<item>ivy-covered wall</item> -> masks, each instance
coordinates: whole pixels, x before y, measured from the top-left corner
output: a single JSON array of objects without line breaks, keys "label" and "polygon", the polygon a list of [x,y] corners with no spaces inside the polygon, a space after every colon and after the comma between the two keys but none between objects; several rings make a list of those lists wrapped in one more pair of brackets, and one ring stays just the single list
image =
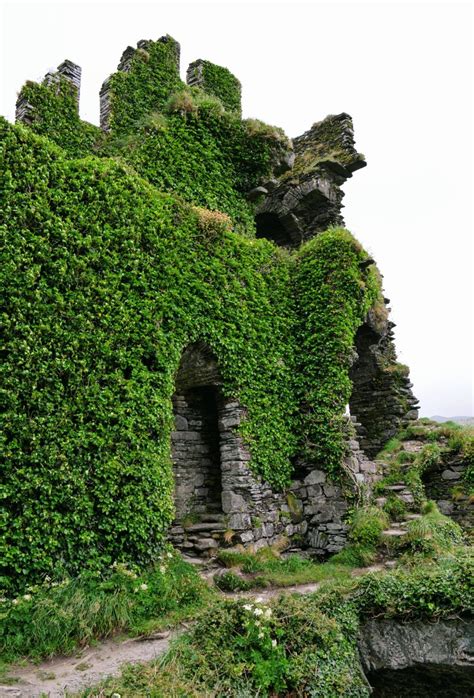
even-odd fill
[{"label": "ivy-covered wall", "polygon": [[237,78],[226,68],[212,63],[210,61],[198,60],[189,65],[187,72],[187,83],[190,85],[196,85],[200,87],[209,94],[216,96],[227,110],[239,113],[241,112],[241,85]]},{"label": "ivy-covered wall", "polygon": [[174,515],[170,439],[175,378],[183,351],[191,342],[204,341],[218,361],[225,396],[237,399],[247,416],[238,428],[250,452],[252,472],[277,490],[289,485],[296,457],[303,455],[335,479],[340,476],[344,442],[342,415],[352,389],[349,377],[355,333],[371,307],[381,303],[379,279],[362,248],[345,229],[332,228],[291,252],[255,235],[254,205],[247,193],[290,166],[291,145],[282,131],[253,120],[242,120],[229,101],[182,83],[178,72],[179,46],[169,36],[157,42],[144,42],[124,53],[119,70],[106,83],[107,131],[101,134],[78,119],[76,94],[61,76],[51,84],[27,85],[22,92],[31,106],[27,128],[0,121],[1,186],[3,197],[1,282],[5,330],[1,370],[6,516],[0,547],[5,583],[20,586],[62,567],[73,573],[85,567],[98,569],[119,560],[144,564],[156,557]]},{"label": "ivy-covered wall", "polygon": [[83,157],[93,152],[101,138],[102,134],[98,127],[80,120],[78,110],[77,94],[74,86],[63,76],[57,76],[57,81],[48,84],[29,81],[24,85],[19,95],[17,103],[17,115],[20,107],[24,119],[35,133],[46,136],[55,143],[64,149],[65,153],[71,157]]},{"label": "ivy-covered wall", "polygon": [[[295,259],[266,240],[249,239],[230,231],[225,217],[210,215],[158,191],[118,162],[93,157],[68,161],[56,147],[22,127],[12,127],[3,121],[1,134],[4,202],[2,292],[5,299],[6,339],[2,375],[8,528],[2,552],[8,577],[35,577],[61,563],[71,569],[109,564],[116,558],[149,561],[159,548],[173,515],[170,454],[171,404],[175,375],[183,349],[198,338],[206,341],[218,359],[226,394],[237,396],[249,414],[241,429],[251,450],[253,470],[277,488],[288,483],[298,443],[297,411],[301,379],[295,380],[302,326],[320,311],[320,323],[333,327],[332,308],[328,305],[325,322],[318,303],[326,304],[327,296],[294,302],[292,277],[296,264],[296,296],[326,281],[320,275],[321,243],[309,245]],[[347,355],[354,328],[368,302],[352,268],[339,281],[345,289],[339,303],[349,303],[353,318],[340,339],[345,350],[334,367],[347,387]],[[345,231],[331,231],[326,247],[335,266],[338,248],[353,262],[363,253]],[[310,402],[314,375],[308,374],[306,402]],[[340,412],[340,398],[334,401],[332,418]],[[334,269],[330,293],[340,279]],[[318,450],[323,459],[325,439]]]}]

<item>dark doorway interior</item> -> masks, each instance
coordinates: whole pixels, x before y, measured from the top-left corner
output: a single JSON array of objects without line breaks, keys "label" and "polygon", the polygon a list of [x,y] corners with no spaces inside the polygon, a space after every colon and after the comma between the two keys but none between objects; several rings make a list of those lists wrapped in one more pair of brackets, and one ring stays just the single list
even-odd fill
[{"label": "dark doorway interior", "polygon": [[220,397],[218,386],[200,386],[189,388],[173,395],[173,404],[175,419],[175,430],[172,435],[172,446],[176,487],[175,492],[176,513],[178,518],[191,514],[218,513],[222,511],[221,497],[222,489],[220,454],[220,438],[218,422]]}]

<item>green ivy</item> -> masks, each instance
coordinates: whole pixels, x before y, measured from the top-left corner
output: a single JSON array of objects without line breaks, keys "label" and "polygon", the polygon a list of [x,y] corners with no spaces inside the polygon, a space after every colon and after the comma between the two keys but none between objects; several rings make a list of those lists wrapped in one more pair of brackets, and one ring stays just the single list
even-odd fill
[{"label": "green ivy", "polygon": [[20,97],[26,100],[32,107],[30,128],[37,134],[46,136],[62,148],[70,157],[82,157],[92,153],[102,137],[102,132],[98,127],[79,119],[76,90],[67,79],[58,75],[58,81],[49,85],[27,82],[21,90]]},{"label": "green ivy", "polygon": [[297,334],[300,362],[298,368],[300,394],[303,411],[302,435],[304,453],[336,478],[340,473],[341,460],[344,454],[344,410],[349,401],[352,385],[349,376],[349,370],[353,357],[354,335],[370,308],[380,300],[381,291],[376,269],[362,270],[360,264],[368,255],[356,240],[346,230],[332,229],[319,235],[300,248],[295,258],[294,289],[298,321]]},{"label": "green ivy", "polygon": [[[240,430],[251,452],[253,472],[278,490],[290,483],[293,459],[302,449],[333,477],[338,477],[344,448],[343,413],[352,387],[348,377],[354,334],[370,307],[381,302],[377,274],[360,264],[368,256],[346,230],[331,229],[291,253],[254,236],[253,208],[244,194],[274,173],[290,145],[282,131],[228,110],[230,97],[216,87],[213,94],[183,85],[178,76],[178,45],[169,36],[135,50],[127,72],[116,72],[109,80],[111,104],[110,132],[98,139],[96,129],[78,120],[75,90],[63,79],[51,86],[28,84],[24,89],[35,110],[31,129],[0,122],[3,206],[3,254],[0,281],[6,303],[4,309],[5,342],[2,366],[3,438],[5,469],[6,526],[1,551],[6,564],[5,578],[20,586],[60,567],[73,574],[84,568],[101,569],[116,560],[146,565],[156,557],[173,517],[173,484],[170,449],[174,379],[184,348],[193,341],[205,341],[218,359],[226,395],[237,398],[247,411]],[[207,65],[207,80],[229,77]]]},{"label": "green ivy", "polygon": [[151,112],[162,109],[172,92],[183,86],[179,73],[179,44],[171,37],[167,36],[155,42],[149,42],[146,48],[137,49],[131,58],[129,69],[125,71],[116,71],[108,80],[108,87],[111,104],[111,116],[109,127],[116,133],[121,133],[133,131],[138,121]]},{"label": "green ivy", "polygon": [[241,108],[241,87],[240,83],[230,71],[226,68],[219,66],[208,61],[202,61],[203,90],[219,98],[227,110],[236,112],[240,114]]},{"label": "green ivy", "polygon": [[162,194],[115,161],[102,159],[65,160],[58,149],[23,127],[12,127],[2,120],[1,129],[4,204],[2,290],[6,303],[4,310],[5,341],[2,368],[3,430],[6,483],[7,525],[1,550],[8,578],[34,579],[62,564],[72,573],[85,567],[100,567],[117,559],[143,563],[155,557],[173,515],[170,439],[174,378],[184,347],[198,339],[206,341],[218,358],[227,394],[238,397],[249,413],[241,429],[252,451],[254,471],[279,488],[288,483],[295,448],[292,327],[295,319],[288,289],[290,268],[286,256],[270,242],[247,239],[218,227],[215,235],[204,234],[197,210],[168,195]]}]

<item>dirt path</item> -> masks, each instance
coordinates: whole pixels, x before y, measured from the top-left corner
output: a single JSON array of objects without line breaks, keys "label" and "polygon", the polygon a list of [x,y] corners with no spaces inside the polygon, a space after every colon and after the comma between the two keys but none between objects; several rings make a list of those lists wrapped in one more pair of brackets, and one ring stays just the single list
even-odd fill
[{"label": "dirt path", "polygon": [[[18,683],[8,686],[0,684],[0,698],[39,698],[45,696],[49,698],[63,698],[69,693],[75,693],[97,684],[109,676],[119,676],[124,664],[134,664],[150,661],[162,654],[168,649],[172,635],[156,639],[144,640],[129,639],[122,641],[111,640],[101,643],[95,648],[89,648],[74,657],[62,657],[21,668],[12,668],[7,675],[18,679]],[[281,588],[264,589],[257,591],[230,593],[222,594],[228,598],[251,597],[264,602],[281,593],[310,593],[317,590],[320,584],[307,584]],[[179,629],[174,636],[179,634]]]},{"label": "dirt path", "polygon": [[56,658],[39,664],[10,670],[9,676],[18,678],[19,682],[10,686],[0,685],[0,698],[38,698],[43,695],[52,698],[63,698],[69,693],[78,692],[98,683],[107,677],[119,675],[124,664],[148,662],[167,651],[172,635],[163,637],[147,640],[128,639],[123,641],[110,640],[99,644],[96,648],[85,649],[78,656]]},{"label": "dirt path", "polygon": [[[17,684],[9,685],[0,684],[0,698],[64,698],[69,693],[75,693],[97,684],[110,676],[118,676],[125,664],[135,664],[150,661],[158,657],[168,649],[171,639],[183,631],[179,629],[170,634],[163,633],[149,639],[108,640],[97,645],[97,647],[84,649],[74,657],[60,657],[34,665],[30,664],[25,667],[14,667],[7,673],[18,680]],[[264,589],[245,592],[221,593],[228,598],[251,597],[264,603],[277,595],[290,593],[309,594],[319,589],[319,582],[301,585]],[[381,571],[384,565],[374,565],[370,567],[353,570],[352,574],[356,576],[371,571]],[[215,570],[202,574],[210,580],[211,575]]]}]

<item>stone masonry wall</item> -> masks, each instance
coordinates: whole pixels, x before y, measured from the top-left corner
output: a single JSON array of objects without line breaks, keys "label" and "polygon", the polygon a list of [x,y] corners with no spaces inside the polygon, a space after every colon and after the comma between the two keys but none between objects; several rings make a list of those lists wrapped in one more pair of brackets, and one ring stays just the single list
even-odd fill
[{"label": "stone masonry wall", "polygon": [[[227,543],[231,545],[241,544],[256,549],[269,545],[284,537],[288,539],[290,548],[307,549],[317,556],[322,556],[342,550],[347,540],[348,527],[344,520],[348,511],[350,497],[359,498],[361,488],[369,488],[377,475],[376,466],[365,457],[354,438],[350,439],[344,465],[348,477],[344,489],[338,484],[331,482],[325,473],[308,463],[299,463],[298,468],[298,477],[285,492],[274,492],[268,484],[256,479],[249,467],[250,455],[236,431],[245,412],[236,401],[224,401],[219,413],[222,496],[222,516],[217,516],[212,512],[201,512],[196,521],[184,522],[177,520],[170,533],[171,542],[185,551],[195,554],[211,554],[214,549],[223,544],[225,532]],[[196,477],[201,485],[201,471],[196,471]]]},{"label": "stone masonry wall", "polygon": [[393,325],[387,318],[377,321],[370,312],[365,323],[358,329],[355,340],[355,359],[350,371],[350,377],[353,384],[353,389],[350,401],[351,414],[356,416],[358,423],[358,434],[363,450],[369,457],[373,457],[381,450],[385,443],[412,420],[416,420],[418,413],[418,400],[414,397],[407,367],[397,362],[393,336]]},{"label": "stone masonry wall", "polygon": [[442,457],[441,463],[428,469],[422,476],[423,483],[425,488],[426,496],[436,502],[441,512],[446,515],[451,517],[467,531],[474,531],[474,500],[466,493],[462,483],[462,476],[468,465],[460,454]]}]

